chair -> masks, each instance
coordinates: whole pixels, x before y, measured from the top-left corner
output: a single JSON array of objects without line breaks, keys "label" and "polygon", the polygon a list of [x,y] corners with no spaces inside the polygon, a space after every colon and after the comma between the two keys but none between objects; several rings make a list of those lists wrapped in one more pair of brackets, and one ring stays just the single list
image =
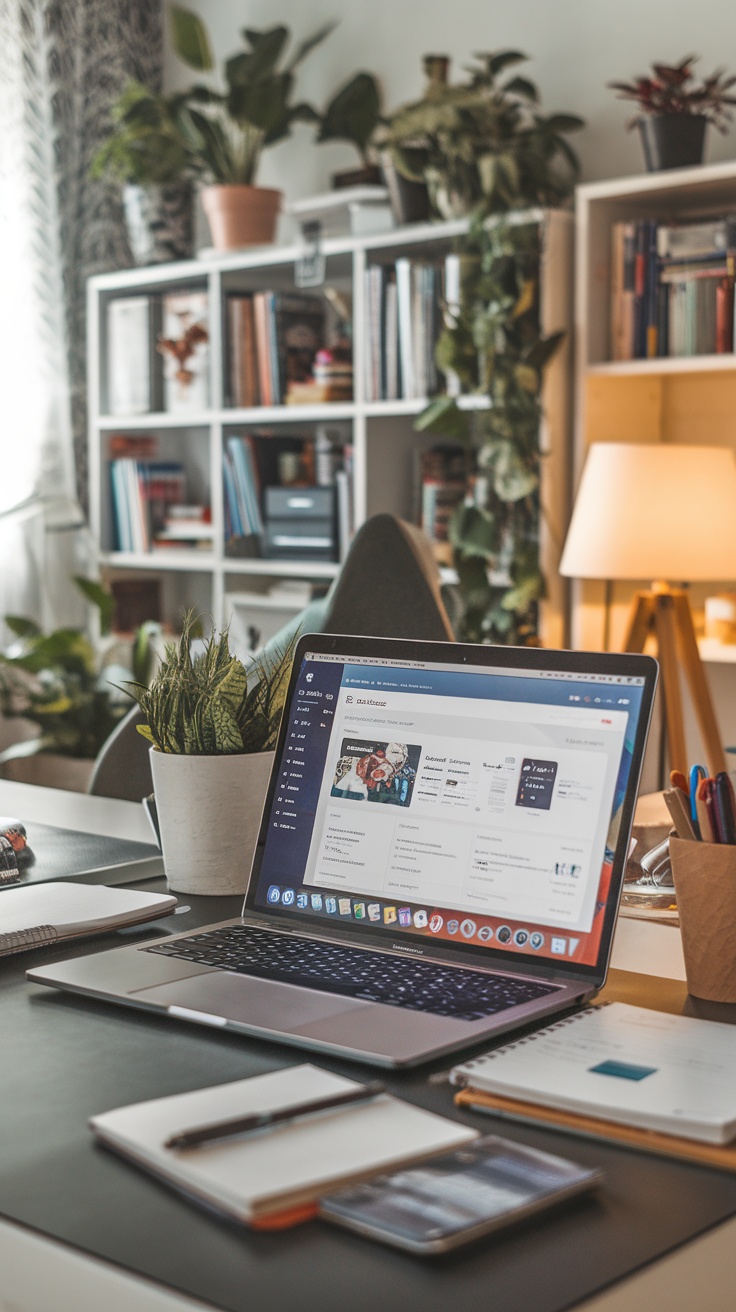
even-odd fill
[{"label": "chair", "polygon": [[[454,635],[440,592],[438,571],[429,540],[421,530],[388,512],[370,517],[357,533],[341,570],[326,598],[311,604],[266,644],[265,652],[287,646],[299,631],[454,642]],[[111,734],[97,757],[88,790],[90,794],[138,801],[153,791],[147,741],[137,732],[136,725],[144,721],[138,706],[134,706]]]}]

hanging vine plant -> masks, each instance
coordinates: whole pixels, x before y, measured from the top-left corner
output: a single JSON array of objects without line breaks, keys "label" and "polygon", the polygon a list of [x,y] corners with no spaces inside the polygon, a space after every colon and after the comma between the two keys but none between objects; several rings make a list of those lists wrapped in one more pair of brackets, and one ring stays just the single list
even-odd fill
[{"label": "hanging vine plant", "polygon": [[[444,375],[457,375],[462,393],[487,396],[488,408],[465,409],[447,395],[435,397],[415,423],[416,429],[463,441],[467,450],[467,494],[451,519],[449,532],[463,605],[460,637],[467,641],[530,644],[536,642],[538,602],[545,592],[539,557],[542,390],[544,371],[565,334],[542,335],[539,313],[539,282],[542,210],[529,208],[559,204],[573,190],[578,161],[562,134],[582,126],[582,120],[570,115],[543,116],[536,110],[537,90],[531,82],[517,77],[498,85],[507,68],[525,58],[519,52],[507,51],[483,56],[463,87],[430,85],[426,98],[425,149],[432,149],[429,171],[436,176],[449,140],[456,154],[462,147],[462,120],[471,115],[476,138],[481,125],[485,134],[482,144],[474,138],[468,198],[471,211],[468,233],[456,243],[462,269],[459,304],[445,307],[445,328],[436,346],[437,365]],[[422,162],[418,106],[413,106],[411,121],[417,131],[410,159],[413,169]],[[439,113],[444,132],[430,135],[430,119]],[[453,115],[454,136],[447,136],[447,114]],[[401,168],[401,148],[395,157]]]}]

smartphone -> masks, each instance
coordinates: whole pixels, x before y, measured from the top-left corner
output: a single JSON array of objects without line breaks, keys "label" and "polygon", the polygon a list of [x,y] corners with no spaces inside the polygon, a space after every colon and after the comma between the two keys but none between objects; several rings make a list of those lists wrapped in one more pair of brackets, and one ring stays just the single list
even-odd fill
[{"label": "smartphone", "polygon": [[422,1164],[339,1191],[320,1200],[319,1215],[329,1221],[416,1254],[432,1255],[447,1252],[597,1187],[603,1179],[602,1173],[497,1136],[487,1136],[464,1148],[434,1158]]}]

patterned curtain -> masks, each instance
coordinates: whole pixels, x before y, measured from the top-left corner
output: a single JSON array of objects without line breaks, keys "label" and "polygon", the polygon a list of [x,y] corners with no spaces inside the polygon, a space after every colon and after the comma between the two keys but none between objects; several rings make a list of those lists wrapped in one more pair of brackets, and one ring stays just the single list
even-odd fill
[{"label": "patterned curtain", "polygon": [[86,501],[85,285],[88,275],[130,264],[118,189],[89,179],[89,164],[109,128],[109,107],[129,75],[160,87],[163,57],[162,0],[0,0],[0,319],[0,616],[10,611],[34,616],[46,625],[70,621],[79,601],[69,584],[70,574],[88,571],[92,552],[83,527]]}]

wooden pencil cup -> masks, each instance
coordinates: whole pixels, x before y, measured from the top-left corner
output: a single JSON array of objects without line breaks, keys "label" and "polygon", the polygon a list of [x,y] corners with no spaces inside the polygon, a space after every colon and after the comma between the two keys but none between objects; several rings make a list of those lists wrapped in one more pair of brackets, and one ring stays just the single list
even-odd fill
[{"label": "wooden pencil cup", "polygon": [[684,840],[673,836],[670,840],[671,860],[682,940],[688,990],[693,996],[710,1001],[736,1003],[736,846]]}]

